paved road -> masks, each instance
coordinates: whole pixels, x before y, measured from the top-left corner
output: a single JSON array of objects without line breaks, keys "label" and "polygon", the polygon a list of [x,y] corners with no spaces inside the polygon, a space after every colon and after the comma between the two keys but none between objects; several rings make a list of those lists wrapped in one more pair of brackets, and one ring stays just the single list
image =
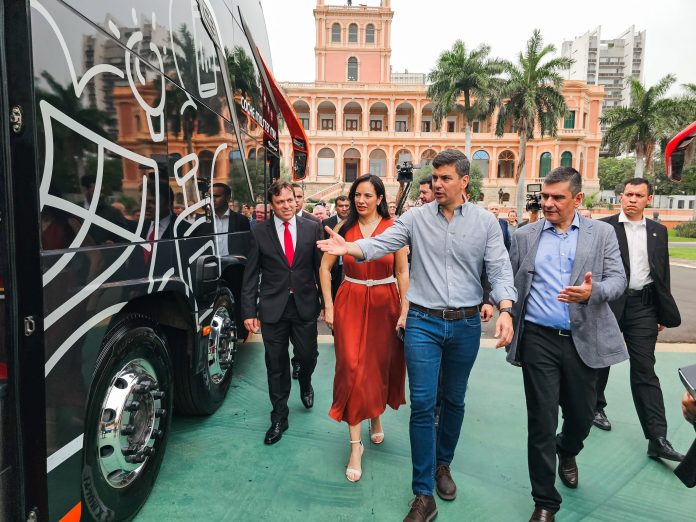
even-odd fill
[{"label": "paved road", "polygon": [[[679,328],[666,329],[659,334],[658,342],[679,343],[696,343],[696,268],[688,268],[672,266],[671,270],[673,295],[679,307],[682,318],[682,324]],[[492,338],[494,331],[494,322],[492,321],[484,327],[483,338]]]},{"label": "paved road", "polygon": [[669,242],[668,244],[669,248],[696,248],[696,242]]}]

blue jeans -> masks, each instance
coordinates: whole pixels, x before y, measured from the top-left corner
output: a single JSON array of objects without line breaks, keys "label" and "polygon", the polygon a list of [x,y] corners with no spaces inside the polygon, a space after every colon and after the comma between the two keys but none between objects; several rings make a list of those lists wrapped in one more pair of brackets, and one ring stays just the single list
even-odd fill
[{"label": "blue jeans", "polygon": [[[433,495],[436,464],[451,464],[459,437],[464,415],[464,402],[468,379],[480,347],[481,324],[480,315],[449,322],[412,309],[408,313],[405,337],[405,354],[409,379],[411,409],[410,426],[410,438],[413,470],[412,487],[414,495]],[[442,371],[442,398],[439,425],[436,433],[434,412],[435,412],[439,372]]]}]

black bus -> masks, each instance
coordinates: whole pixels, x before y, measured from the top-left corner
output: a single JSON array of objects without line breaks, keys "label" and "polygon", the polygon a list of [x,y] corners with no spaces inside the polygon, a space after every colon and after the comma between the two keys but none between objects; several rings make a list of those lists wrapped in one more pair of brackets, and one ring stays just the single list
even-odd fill
[{"label": "black bus", "polygon": [[[6,116],[0,130],[0,343],[0,520],[118,521],[131,519],[146,500],[162,462],[173,414],[209,415],[219,407],[229,388],[237,339],[242,336],[237,303],[249,232],[220,233],[214,218],[211,195],[215,183],[226,183],[239,205],[256,201],[279,169],[278,112],[289,109],[272,79],[269,46],[260,2],[252,0],[3,0],[0,15],[0,113]],[[294,138],[296,177],[303,176],[307,142]]]}]

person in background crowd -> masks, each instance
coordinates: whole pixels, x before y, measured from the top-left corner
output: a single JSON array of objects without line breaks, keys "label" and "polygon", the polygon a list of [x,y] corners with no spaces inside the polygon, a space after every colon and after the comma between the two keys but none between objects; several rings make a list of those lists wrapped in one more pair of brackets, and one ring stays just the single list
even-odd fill
[{"label": "person in background crowd", "polygon": [[[323,226],[332,229],[336,229],[337,225],[347,219],[350,212],[351,206],[348,196],[340,195],[335,199],[335,206],[336,214],[328,218],[323,221]],[[332,298],[334,301],[339,287],[343,280],[343,261],[342,257],[339,257],[337,262],[333,266],[331,273],[331,292]]]},{"label": "person in background crowd", "polygon": [[[604,223],[581,218],[576,211],[582,200],[582,179],[577,170],[559,166],[544,178],[541,196],[545,219],[518,230],[513,236],[510,254],[518,296],[513,312],[515,320],[515,336],[508,349],[508,361],[522,368],[528,423],[528,466],[535,508],[529,522],[551,522],[560,508],[562,498],[555,486],[555,470],[558,455],[558,474],[565,487],[578,488],[578,471],[576,459],[591,428],[596,395],[597,370],[628,359],[619,327],[608,304],[625,290],[626,278],[620,260],[619,247],[613,230]],[[559,405],[562,411],[563,423],[561,432],[557,434]]]},{"label": "person in background crowd", "polygon": [[214,217],[216,240],[219,256],[225,256],[229,254],[229,247],[232,240],[232,233],[245,231],[250,229],[250,223],[240,214],[234,211],[230,210],[229,205],[232,192],[230,186],[224,183],[213,183],[212,191],[214,210]]},{"label": "person in background crowd", "polygon": [[517,212],[514,208],[508,211],[506,219],[508,224],[508,228],[510,237],[518,227],[519,224]]},{"label": "person in background crowd", "polygon": [[[410,245],[412,250],[411,277],[407,298],[410,304],[405,331],[405,351],[409,380],[411,409],[410,430],[412,466],[412,490],[415,496],[404,522],[424,522],[433,520],[437,514],[437,506],[433,495],[435,491],[443,500],[455,500],[457,488],[450,471],[464,416],[464,401],[469,375],[479,350],[481,330],[479,306],[484,296],[480,278],[484,263],[491,286],[491,297],[501,311],[496,326],[497,347],[506,346],[513,337],[511,307],[516,296],[509,257],[503,245],[501,229],[491,214],[473,204],[468,204],[464,196],[469,179],[469,160],[462,152],[452,149],[439,152],[433,160],[433,189],[437,200],[407,212],[381,235],[348,243],[337,233],[329,231],[331,238],[317,243],[322,250],[336,256],[351,255],[357,259],[374,260]],[[440,421],[436,430],[434,416],[439,375],[442,370],[443,395]]]},{"label": "person in background crowd", "polygon": [[231,211],[239,213],[240,208],[239,201],[235,200],[231,200],[229,203],[229,208]]},{"label": "person in background crowd", "polygon": [[174,215],[178,216],[183,212],[185,208],[184,205],[180,204],[175,204],[173,207],[173,211]]},{"label": "person in background crowd", "polygon": [[[332,406],[328,416],[339,422],[344,421],[348,424],[351,449],[345,477],[352,482],[357,482],[362,474],[361,460],[364,449],[361,440],[361,422],[370,419],[370,439],[373,444],[381,444],[384,440],[381,416],[387,405],[396,410],[405,402],[405,366],[402,341],[397,337],[398,330],[405,326],[408,303],[405,297],[409,287],[407,252],[403,249],[370,262],[358,263],[350,256],[344,256],[345,279],[334,303],[332,296],[331,271],[338,257],[325,253],[321,265],[320,276],[325,308],[325,321],[334,332],[336,362]],[[367,174],[356,179],[349,192],[349,216],[336,228],[338,233],[349,241],[381,234],[394,223],[388,216],[385,188],[379,177]]]},{"label": "person in background crowd", "polygon": [[529,209],[527,215],[527,217],[518,225],[518,229],[528,224],[537,222],[540,218],[540,209]]},{"label": "person in background crowd", "polygon": [[432,188],[432,176],[427,176],[419,181],[419,200],[422,204],[426,204],[432,202],[435,198]]},{"label": "person in background crowd", "polygon": [[388,210],[390,218],[393,219],[396,217],[396,208],[397,206],[395,201],[390,201],[388,204]]},{"label": "person in background crowd", "polygon": [[503,238],[506,249],[509,251],[510,247],[510,234],[507,221],[501,218],[499,218],[500,206],[497,202],[490,202],[487,207],[490,212],[496,217],[501,228],[503,234]]},{"label": "person in background crowd", "polygon": [[[644,217],[644,209],[653,200],[650,182],[643,178],[635,178],[625,182],[623,191],[620,195],[622,212],[602,219],[612,226],[618,239],[620,254],[629,282],[626,291],[612,305],[630,355],[630,383],[634,403],[645,438],[649,440],[647,452],[649,457],[678,461],[683,460],[683,455],[674,450],[667,438],[667,425],[663,396],[658,378],[655,372],[655,349],[658,333],[666,327],[677,327],[681,322],[680,312],[671,294],[668,243],[668,236],[666,227]],[[610,430],[611,425],[604,412],[606,405],[605,391],[610,369],[605,367],[599,374],[597,389],[597,401],[593,424],[601,429]]]},{"label": "person in background crowd", "polygon": [[111,203],[111,207],[117,210],[125,220],[126,217],[126,213],[127,214],[125,205],[122,203],[118,201]]},{"label": "person in background crowd", "polygon": [[292,339],[295,356],[301,363],[299,378],[301,401],[305,408],[311,409],[315,401],[311,379],[317,360],[317,318],[320,308],[318,275],[321,261],[321,253],[315,246],[322,236],[319,223],[296,216],[293,190],[289,182],[279,180],[270,185],[267,196],[273,211],[273,217],[253,228],[251,246],[245,268],[241,306],[245,329],[255,334],[262,327],[270,400],[272,405],[271,426],[266,433],[263,443],[270,445],[277,443],[288,428],[288,400],[291,388],[290,364],[288,350],[290,338]]},{"label": "person in background crowd", "polygon": [[318,219],[323,222],[328,216],[327,215],[326,207],[323,205],[317,204],[314,208],[312,213],[314,217]]},{"label": "person in background crowd", "polygon": [[271,205],[262,203],[257,203],[254,210],[254,218],[250,221],[250,225],[252,229],[258,224],[271,218]]},{"label": "person in background crowd", "polygon": [[312,214],[304,210],[305,203],[304,196],[304,190],[300,184],[296,183],[292,183],[292,186],[295,197],[296,207],[296,215],[302,217],[306,218],[321,224],[321,220]]},{"label": "person in background crowd", "polygon": [[590,210],[588,209],[581,209],[579,212],[581,217],[582,217],[586,219],[592,219],[592,215]]},{"label": "person in background crowd", "polygon": [[243,216],[249,220],[251,220],[252,216],[252,208],[249,204],[245,203],[242,206],[241,213]]}]

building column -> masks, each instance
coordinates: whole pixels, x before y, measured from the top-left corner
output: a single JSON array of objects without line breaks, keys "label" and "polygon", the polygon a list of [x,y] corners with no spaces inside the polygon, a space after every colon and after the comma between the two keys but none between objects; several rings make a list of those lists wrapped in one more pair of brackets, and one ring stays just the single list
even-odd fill
[{"label": "building column", "polygon": [[394,145],[390,144],[388,147],[387,157],[386,174],[385,179],[388,181],[395,181],[396,177],[396,172],[394,156]]},{"label": "building column", "polygon": [[414,127],[413,132],[421,133],[422,111],[422,100],[417,100],[415,101]]},{"label": "building column", "polygon": [[317,129],[317,121],[319,117],[317,112],[317,108],[316,97],[312,95],[310,106],[310,133],[316,133]]},{"label": "building column", "polygon": [[388,119],[388,130],[391,134],[395,132],[395,126],[396,106],[394,98],[390,99]]},{"label": "building column", "polygon": [[489,174],[488,178],[490,182],[497,179],[498,161],[498,147],[494,146],[490,154],[489,161]]},{"label": "building column", "polygon": [[341,144],[336,144],[336,162],[335,166],[336,172],[336,177],[335,181],[343,181],[344,177],[343,166],[344,168],[343,147]]},{"label": "building column", "polygon": [[336,132],[343,132],[343,120],[344,116],[343,111],[343,98],[339,97],[337,101],[336,108]]},{"label": "building column", "polygon": [[368,146],[367,142],[364,142],[361,148],[361,160],[360,165],[361,171],[358,172],[358,176],[362,175],[362,174],[370,172],[370,168],[368,152]]},{"label": "building column", "polygon": [[364,105],[362,117],[362,132],[369,132],[370,129],[369,124],[369,98],[366,98],[362,101],[364,101]]}]

